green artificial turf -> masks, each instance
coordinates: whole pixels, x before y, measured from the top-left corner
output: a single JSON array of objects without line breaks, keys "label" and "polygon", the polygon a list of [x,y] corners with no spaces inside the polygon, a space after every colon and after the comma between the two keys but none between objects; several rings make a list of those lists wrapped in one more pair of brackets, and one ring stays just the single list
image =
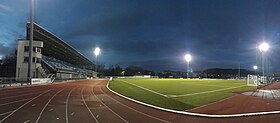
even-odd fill
[{"label": "green artificial turf", "polygon": [[246,81],[232,80],[210,80],[188,79],[142,79],[130,78],[128,79],[114,79],[110,82],[109,87],[113,90],[121,94],[136,100],[140,101],[157,106],[170,109],[179,110],[186,110],[218,101],[232,96],[237,92],[253,89],[255,87],[246,86]]}]

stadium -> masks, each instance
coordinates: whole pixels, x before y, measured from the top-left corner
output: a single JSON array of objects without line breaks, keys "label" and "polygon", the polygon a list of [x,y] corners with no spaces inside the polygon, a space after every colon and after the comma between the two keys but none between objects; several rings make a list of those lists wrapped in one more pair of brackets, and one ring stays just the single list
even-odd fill
[{"label": "stadium", "polygon": [[[32,67],[33,77],[36,78],[51,78],[51,81],[58,80],[80,79],[94,76],[93,68],[95,67],[94,63],[93,63],[72,47],[56,36],[42,27],[34,23],[34,39],[35,41],[33,49],[34,54]],[[30,39],[28,38],[24,40],[19,39],[18,44],[17,67],[16,75],[17,80],[23,81],[27,81],[27,67],[29,59],[28,55],[29,47],[28,40]],[[26,37],[30,37],[29,31],[30,29],[30,23],[27,23],[26,28],[27,32]]]},{"label": "stadium", "polygon": [[[27,74],[29,42],[29,38],[18,40],[16,79],[8,82],[12,88],[0,89],[2,93],[0,99],[4,102],[0,104],[1,108],[1,122],[57,122],[62,119],[68,122],[77,122],[78,119],[84,122],[109,122],[113,121],[120,122],[224,122],[260,122],[267,121],[274,122],[279,120],[280,106],[280,84],[262,76],[248,75],[246,79],[205,78],[197,78],[188,71],[186,78],[160,78],[157,76],[146,75],[124,76],[115,76],[108,79],[104,78],[96,79],[91,79],[97,77],[97,72],[93,70],[96,65],[68,44],[58,37],[37,24],[34,24],[33,60],[32,67],[33,77],[30,85],[26,87],[20,88],[12,84],[19,83],[25,86],[23,83],[29,83]],[[19,117],[28,110],[29,114],[39,114],[39,117]],[[26,23],[27,37],[29,37],[30,23]],[[36,110],[30,110],[35,106],[38,105]],[[77,103],[84,105],[82,109]],[[66,110],[66,113],[61,113],[62,110]],[[60,102],[63,100],[67,101],[64,103]],[[65,82],[69,80],[73,80],[70,82]],[[52,112],[54,110],[59,112]]]},{"label": "stadium", "polygon": [[[240,50],[244,42],[234,46],[228,42],[209,43],[204,40],[211,41],[213,37],[220,39],[224,33],[215,34],[210,29],[211,35],[205,36],[201,34],[208,33],[198,29],[199,34],[188,34],[194,36],[189,38],[185,37],[186,28],[175,33],[183,34],[183,38],[173,38],[180,35],[170,33],[186,25],[185,15],[180,15],[186,12],[184,4],[176,3],[175,12],[170,0],[162,9],[158,3],[152,3],[149,9],[143,14],[144,9],[137,12],[133,9],[132,16],[128,16],[132,10],[131,6],[136,7],[138,3],[133,4],[121,3],[130,7],[128,12],[124,8],[117,14],[107,7],[109,2],[105,2],[106,7],[101,7],[93,11],[106,9],[100,16],[96,15],[85,18],[75,15],[68,28],[75,30],[72,35],[83,35],[95,43],[86,42],[70,43],[64,40],[58,35],[37,23],[33,23],[34,0],[32,4],[30,22],[24,23],[25,38],[17,40],[16,54],[4,62],[0,58],[0,123],[187,123],[278,123],[280,119],[280,83],[276,75],[270,73],[269,50],[276,47],[270,47],[268,43],[264,41],[257,48],[256,60],[249,60],[253,55],[245,51],[235,56],[231,48]],[[106,46],[98,47],[91,51],[94,60],[83,54],[80,49],[74,48],[81,43],[87,45],[98,44],[98,40],[105,40]],[[211,10],[210,17],[205,15],[200,18],[203,5],[199,4],[199,13],[191,12],[191,17],[199,15],[199,27],[205,29],[207,25],[203,21],[203,17],[207,18],[207,24],[217,12],[212,10],[215,6]],[[92,8],[93,4],[88,5],[83,4],[82,8],[74,7],[65,11],[70,13],[71,17],[76,13],[80,14],[91,14],[91,10],[87,13],[83,11]],[[99,70],[98,68],[103,65],[98,65],[97,57],[102,50],[101,56],[107,53],[110,58],[107,62],[114,64]],[[149,66],[165,67],[173,70],[151,71],[136,65],[140,62]],[[185,43],[198,52],[205,50],[204,56],[189,52],[185,53],[185,47],[180,47],[184,50],[181,54],[179,47]],[[170,62],[176,52],[182,59],[182,65],[178,62]],[[158,41],[144,42],[146,35],[150,40],[154,40],[151,35],[165,38]],[[102,27],[97,27],[92,31],[84,21]],[[194,71],[192,65],[197,67],[206,66],[207,70]],[[112,57],[115,53],[109,54],[108,49],[126,57]],[[122,68],[120,59],[128,61],[133,65],[123,64],[126,68]],[[13,11],[0,3],[0,16],[2,9]],[[200,44],[185,42],[186,39],[204,43]],[[170,28],[169,26],[174,24],[173,19],[181,25]],[[245,65],[250,66],[254,63],[253,70],[247,70]],[[128,36],[130,27],[137,31]],[[164,18],[161,12],[168,13],[172,13]],[[150,5],[145,3],[138,8],[144,8]],[[237,68],[236,57],[241,57]],[[225,68],[208,67],[212,65],[221,66]],[[191,32],[196,31],[196,27],[191,27]],[[75,27],[86,27],[82,31]],[[164,37],[164,35],[174,35],[169,38]],[[203,41],[197,39],[194,37],[202,37]],[[76,19],[81,23],[72,23]],[[126,31],[117,31],[123,27]],[[110,42],[108,34],[114,40]],[[61,21],[62,26],[68,21]],[[141,34],[139,42],[136,37]],[[125,38],[130,41],[122,43]],[[197,10],[191,7],[186,10]],[[213,46],[212,51],[206,48]],[[159,57],[159,59],[151,59],[151,57]],[[235,66],[229,68],[231,62]],[[214,51],[222,52],[223,56]],[[213,25],[219,25],[216,20]],[[149,28],[142,29],[147,24]],[[84,40],[79,36],[77,40]],[[221,26],[233,24],[226,23]],[[235,39],[232,44],[237,44]],[[206,8],[212,5],[208,3]],[[98,38],[97,34],[103,35]],[[153,21],[154,17],[159,19]],[[165,20],[161,24],[160,20]],[[166,25],[166,21],[171,22]],[[178,44],[175,40],[180,40]],[[167,57],[167,61],[162,57]],[[170,63],[178,63],[174,65]],[[244,65],[242,69],[240,65]],[[218,4],[220,6],[225,4]]]}]

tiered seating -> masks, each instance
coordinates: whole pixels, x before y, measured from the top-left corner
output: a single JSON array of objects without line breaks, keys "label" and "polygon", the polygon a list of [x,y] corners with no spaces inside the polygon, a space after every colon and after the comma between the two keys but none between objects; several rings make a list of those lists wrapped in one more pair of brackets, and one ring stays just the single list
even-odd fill
[{"label": "tiered seating", "polygon": [[79,68],[77,68],[74,66],[66,62],[56,59],[51,57],[43,56],[43,60],[44,60],[49,64],[58,70],[70,71],[75,72],[79,71]]}]

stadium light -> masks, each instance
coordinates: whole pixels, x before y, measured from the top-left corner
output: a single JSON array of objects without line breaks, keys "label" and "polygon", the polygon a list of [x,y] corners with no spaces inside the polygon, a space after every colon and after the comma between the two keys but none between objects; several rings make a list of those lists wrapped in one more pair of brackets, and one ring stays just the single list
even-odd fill
[{"label": "stadium light", "polygon": [[254,65],[253,68],[255,71],[255,75],[258,73],[256,72],[258,68],[258,66]]},{"label": "stadium light", "polygon": [[254,65],[253,68],[255,70],[259,69],[258,68],[258,66]]},{"label": "stadium light", "polygon": [[100,53],[100,51],[101,51],[99,47],[96,47],[94,51],[96,62],[95,66],[96,78],[97,76],[97,68],[98,66],[97,61],[97,57]]},{"label": "stadium light", "polygon": [[[265,57],[265,52],[268,51],[269,47],[269,44],[265,42],[264,42],[260,44],[259,47],[258,46],[260,53],[261,51],[262,57],[262,76],[265,76],[265,64],[264,66],[265,59],[264,61]],[[263,80],[262,80],[263,82],[265,81]]]},{"label": "stadium light", "polygon": [[188,62],[192,61],[191,60],[191,55],[190,54],[186,54],[185,56],[185,60]]},{"label": "stadium light", "polygon": [[189,62],[190,62],[192,58],[190,54],[186,54],[185,57],[186,62],[187,60],[187,78],[189,78]]},{"label": "stadium light", "polygon": [[95,56],[98,56],[100,52],[100,48],[98,47],[94,49],[96,50],[94,52]]},{"label": "stadium light", "polygon": [[269,45],[265,42],[263,42],[263,43],[258,46],[260,47],[258,47],[260,52],[265,52],[269,49]]}]

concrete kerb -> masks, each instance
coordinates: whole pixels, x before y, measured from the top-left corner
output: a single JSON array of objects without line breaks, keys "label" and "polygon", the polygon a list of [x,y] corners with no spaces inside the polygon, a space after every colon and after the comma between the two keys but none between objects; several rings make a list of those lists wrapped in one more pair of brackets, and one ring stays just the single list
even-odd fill
[{"label": "concrete kerb", "polygon": [[183,111],[178,111],[170,109],[160,107],[145,103],[131,98],[125,96],[116,92],[109,88],[109,84],[111,80],[111,78],[107,83],[106,88],[111,92],[123,98],[139,104],[150,107],[156,109],[169,112],[180,114],[192,116],[202,117],[213,118],[226,118],[239,117],[252,116],[263,115],[276,114],[280,114],[280,111],[272,111],[262,112],[246,113],[236,114],[220,115],[209,114],[195,113]]}]

